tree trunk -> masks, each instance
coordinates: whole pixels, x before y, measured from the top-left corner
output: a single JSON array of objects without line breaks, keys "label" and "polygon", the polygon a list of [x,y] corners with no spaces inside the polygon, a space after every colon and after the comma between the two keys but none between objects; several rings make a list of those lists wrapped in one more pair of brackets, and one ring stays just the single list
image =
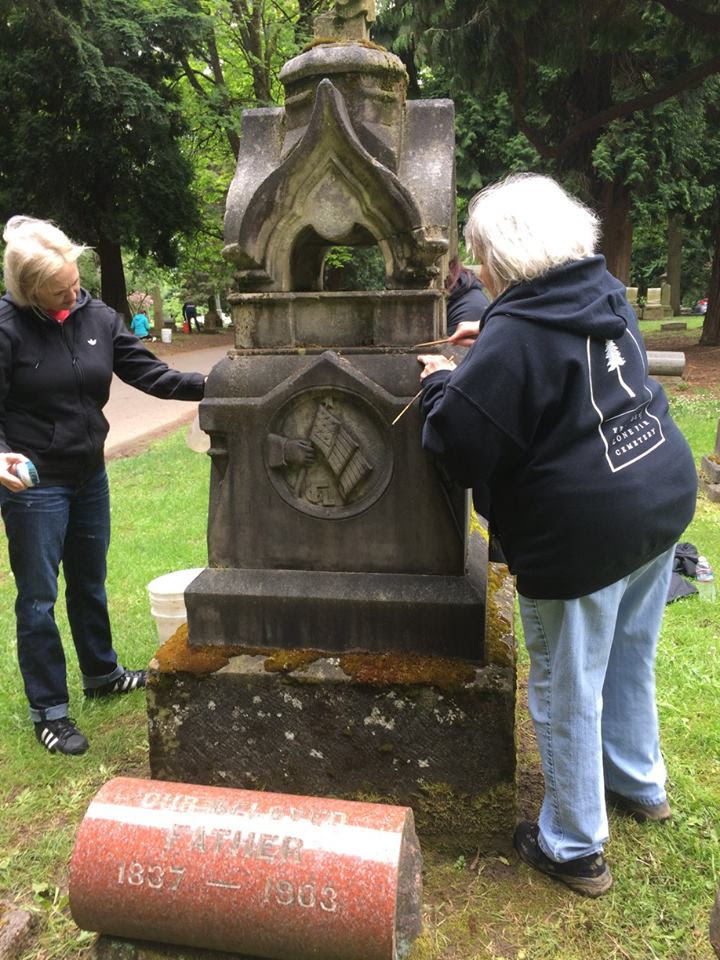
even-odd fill
[{"label": "tree trunk", "polygon": [[630,268],[632,241],[632,224],[629,217],[631,205],[631,194],[626,186],[617,182],[609,182],[604,185],[601,205],[602,233],[601,249],[606,259],[608,269],[618,280],[628,286],[630,278]]},{"label": "tree trunk", "polygon": [[674,316],[680,316],[681,282],[681,273],[683,240],[684,216],[678,213],[670,214],[668,222],[668,230],[667,277],[667,281],[670,285],[671,289],[670,303]]},{"label": "tree trunk", "polygon": [[714,232],[716,243],[713,257],[710,281],[708,293],[708,304],[701,337],[699,342],[700,346],[720,346],[720,203],[718,203],[716,222],[716,228]]},{"label": "tree trunk", "polygon": [[100,231],[98,236],[97,251],[100,260],[101,282],[101,298],[108,305],[124,316],[126,323],[131,318],[131,312],[128,303],[121,248],[119,244]]},{"label": "tree trunk", "polygon": [[153,310],[153,334],[160,337],[164,319],[163,312],[163,300],[160,286],[154,286],[152,290]]}]

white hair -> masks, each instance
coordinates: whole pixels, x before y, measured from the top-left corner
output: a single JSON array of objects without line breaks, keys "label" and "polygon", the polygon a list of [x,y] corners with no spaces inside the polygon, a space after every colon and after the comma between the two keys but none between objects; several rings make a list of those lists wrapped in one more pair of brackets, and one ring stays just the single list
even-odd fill
[{"label": "white hair", "polygon": [[29,306],[35,303],[39,289],[66,264],[75,262],[88,247],[74,243],[54,223],[25,216],[13,216],[6,224],[3,235],[6,245],[4,256],[4,283],[18,306]]},{"label": "white hair", "polygon": [[582,203],[568,194],[557,182],[546,176],[525,173],[511,175],[502,181],[484,188],[471,200],[465,234],[466,245],[476,260],[484,264],[496,296],[515,283],[531,280],[564,263],[592,256],[600,233],[600,222],[596,214]]}]

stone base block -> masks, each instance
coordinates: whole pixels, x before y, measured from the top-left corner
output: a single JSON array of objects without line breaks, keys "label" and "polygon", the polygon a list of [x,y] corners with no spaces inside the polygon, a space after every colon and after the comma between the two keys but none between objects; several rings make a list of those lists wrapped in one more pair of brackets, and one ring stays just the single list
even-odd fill
[{"label": "stone base block", "polygon": [[715,485],[720,484],[720,458],[717,454],[713,454],[702,457],[701,466],[703,478],[709,485]]},{"label": "stone base block", "polygon": [[720,958],[720,891],[718,891],[711,916],[709,932],[710,937],[710,941],[717,956]]},{"label": "stone base block", "polygon": [[101,935],[95,943],[91,956],[93,960],[260,960],[246,955],[198,948],[168,945]]},{"label": "stone base block", "polygon": [[514,740],[515,667],[409,654],[351,653],[335,656],[310,650],[265,650],[189,646],[184,626],[158,651],[151,665],[148,686],[150,765],[153,778],[268,791],[395,803],[413,807],[419,839],[451,854],[508,849],[514,824],[515,745]]},{"label": "stone base block", "polygon": [[191,646],[227,646],[239,642],[285,648],[312,647],[334,651],[361,649],[371,651],[387,649],[387,636],[393,637],[393,650],[481,659],[484,655],[481,628],[485,615],[485,583],[480,590],[468,577],[395,574],[350,573],[295,570],[205,569],[184,592]]},{"label": "stone base block", "polygon": [[661,323],[660,329],[663,331],[684,330],[688,328],[687,322],[683,321],[669,321]]},{"label": "stone base block", "polygon": [[701,486],[706,495],[711,502],[720,503],[720,483],[709,483],[703,479],[701,482]]},{"label": "stone base block", "polygon": [[17,908],[9,904],[0,902],[0,960],[15,960],[26,950],[35,925],[35,917],[30,911]]}]

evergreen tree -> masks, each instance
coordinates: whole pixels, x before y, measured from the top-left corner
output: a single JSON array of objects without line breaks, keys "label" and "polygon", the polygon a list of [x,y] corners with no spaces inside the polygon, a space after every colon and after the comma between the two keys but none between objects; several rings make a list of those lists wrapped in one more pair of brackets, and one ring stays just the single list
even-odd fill
[{"label": "evergreen tree", "polygon": [[75,239],[93,245],[100,259],[103,300],[127,314],[121,245],[131,246],[165,264],[174,262],[176,234],[193,226],[195,205],[191,191],[192,169],[177,143],[185,128],[174,85],[179,54],[195,44],[203,22],[193,0],[0,0],[0,182],[0,215],[5,219],[18,212],[53,219]]},{"label": "evergreen tree", "polygon": [[[544,169],[556,175],[599,210],[603,219],[604,250],[612,271],[628,282],[631,234],[630,215],[634,187],[633,174],[623,163],[601,166],[597,152],[604,144],[617,153],[618,123],[697,86],[720,71],[716,26],[720,19],[716,0],[698,0],[700,11],[676,0],[651,5],[640,0],[526,0],[511,5],[500,0],[487,0],[480,4],[464,0],[448,0],[439,4],[429,0],[387,0],[376,36],[394,36],[397,52],[405,58],[412,56],[433,73],[440,68],[448,78],[448,94],[456,99],[459,92],[478,98],[483,107],[491,95],[503,93],[512,112],[513,126],[534,148]],[[414,70],[422,84],[422,71]]]}]

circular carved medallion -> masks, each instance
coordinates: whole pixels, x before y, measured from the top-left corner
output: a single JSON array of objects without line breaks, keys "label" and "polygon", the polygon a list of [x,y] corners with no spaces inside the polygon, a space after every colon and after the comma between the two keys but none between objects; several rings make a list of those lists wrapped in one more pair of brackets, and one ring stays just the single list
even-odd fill
[{"label": "circular carved medallion", "polygon": [[374,406],[353,391],[335,387],[323,387],[306,390],[290,398],[273,416],[265,443],[265,464],[272,484],[283,500],[299,511],[326,519],[340,519],[356,515],[368,509],[384,493],[392,474],[393,460],[388,428]]}]

